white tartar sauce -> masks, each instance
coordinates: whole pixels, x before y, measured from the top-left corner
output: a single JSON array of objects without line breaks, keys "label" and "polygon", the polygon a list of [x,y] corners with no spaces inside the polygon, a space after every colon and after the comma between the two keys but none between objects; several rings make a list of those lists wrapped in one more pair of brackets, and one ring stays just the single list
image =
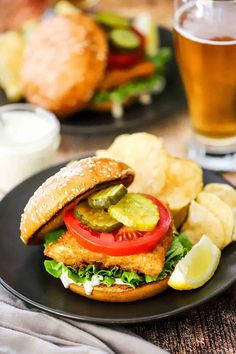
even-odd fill
[{"label": "white tartar sauce", "polygon": [[124,112],[123,108],[122,103],[118,102],[114,102],[116,101],[112,102],[112,106],[111,111],[113,117],[117,119],[119,119],[123,117],[123,112]]},{"label": "white tartar sauce", "polygon": [[145,105],[149,105],[151,103],[152,99],[151,95],[147,93],[145,94],[140,95],[139,100],[141,104]]},{"label": "white tartar sauce", "polygon": [[[62,283],[65,288],[67,288],[72,284],[83,285],[86,295],[91,295],[94,287],[99,285],[101,284],[102,276],[97,275],[93,275],[90,281],[88,280],[84,283],[76,283],[75,281],[68,277],[68,273],[65,271],[63,271],[61,276],[60,278]],[[123,282],[120,278],[116,278],[115,280],[115,284],[120,285],[124,285],[129,286],[129,284]]]},{"label": "white tartar sauce", "polygon": [[[76,282],[72,280],[72,279],[68,277],[68,273],[67,272],[63,270],[60,278],[62,283],[65,288],[67,288],[72,284],[76,284]],[[82,285],[82,283],[77,283],[77,285]]]}]

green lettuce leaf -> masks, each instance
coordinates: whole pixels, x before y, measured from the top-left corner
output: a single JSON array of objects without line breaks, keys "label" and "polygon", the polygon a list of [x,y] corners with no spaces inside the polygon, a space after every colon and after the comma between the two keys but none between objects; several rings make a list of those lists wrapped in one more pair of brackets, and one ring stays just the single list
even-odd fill
[{"label": "green lettuce leaf", "polygon": [[63,267],[65,267],[61,261],[59,264],[59,262],[52,260],[45,260],[44,262],[44,266],[47,272],[51,275],[56,278],[60,278],[60,277],[62,273]]},{"label": "green lettuce leaf", "polygon": [[103,283],[110,287],[111,286],[114,284],[115,280],[116,279],[110,276],[105,276],[103,279]]},{"label": "green lettuce leaf", "polygon": [[61,229],[59,230],[58,230],[51,232],[46,233],[44,236],[45,241],[44,245],[45,249],[50,243],[54,243],[57,242],[57,241],[62,235],[66,230],[65,229]]},{"label": "green lettuce leaf", "polygon": [[165,263],[163,269],[161,273],[155,277],[148,275],[140,274],[136,272],[124,271],[120,270],[118,266],[116,266],[110,269],[101,269],[97,266],[93,265],[89,265],[85,267],[77,269],[63,265],[63,263],[59,263],[53,260],[45,260],[44,265],[47,272],[56,278],[60,278],[63,272],[67,272],[68,277],[75,281],[79,283],[83,283],[88,280],[91,280],[93,275],[99,275],[101,278],[101,283],[111,286],[115,283],[115,279],[120,279],[135,289],[140,283],[149,283],[154,281],[161,280],[170,275],[173,271],[175,267],[179,260],[187,254],[192,248],[192,244],[187,237],[183,234],[174,234],[174,238],[172,242],[171,246],[166,255]]},{"label": "green lettuce leaf", "polygon": [[144,276],[139,274],[135,272],[123,271],[121,276],[121,280],[125,283],[127,283],[134,288],[138,286],[139,284],[144,282],[145,281],[145,277]]},{"label": "green lettuce leaf", "polygon": [[110,101],[122,103],[129,97],[139,95],[143,93],[148,92],[152,90],[164,87],[164,76],[166,68],[171,56],[171,50],[168,48],[161,48],[155,56],[149,56],[148,59],[152,61],[156,68],[156,72],[151,76],[147,78],[140,78],[120,86],[113,90],[109,91],[100,91],[93,96],[93,101],[98,103],[99,102]]},{"label": "green lettuce leaf", "polygon": [[148,78],[138,79],[129,83],[120,86],[116,89],[111,91],[101,91],[96,94],[93,99],[94,102],[99,102],[110,101],[123,103],[128,97],[138,95],[154,89],[163,86],[164,82],[163,76],[162,76],[158,74],[155,74]]},{"label": "green lettuce leaf", "polygon": [[44,262],[44,266],[47,272],[56,278],[60,278],[62,274],[62,272],[66,272],[69,278],[78,283],[81,282],[82,284],[83,280],[80,276],[79,276],[77,271],[70,267],[65,266],[62,262],[58,262],[53,260],[45,260]]},{"label": "green lettuce leaf", "polygon": [[158,276],[154,277],[147,275],[145,277],[145,281],[148,283],[153,281],[162,280],[166,277],[170,275],[173,271],[176,265],[179,261],[182,258],[191,250],[192,246],[193,246],[191,242],[184,233],[180,234],[174,234],[174,238],[172,242],[171,246],[166,255],[165,262],[164,266],[162,271]]},{"label": "green lettuce leaf", "polygon": [[169,63],[171,56],[171,49],[167,47],[162,47],[158,52],[156,55],[148,57],[150,61],[152,61],[156,68],[159,74],[164,75],[166,71],[168,63]]}]

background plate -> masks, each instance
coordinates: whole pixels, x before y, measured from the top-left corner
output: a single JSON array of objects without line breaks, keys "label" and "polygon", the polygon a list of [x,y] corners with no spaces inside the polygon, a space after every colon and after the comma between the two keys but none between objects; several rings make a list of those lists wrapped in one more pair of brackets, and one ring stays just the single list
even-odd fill
[{"label": "background plate", "polygon": [[[60,121],[61,125],[61,129],[63,133],[74,134],[100,134],[114,132],[120,133],[121,132],[134,129],[148,124],[156,120],[160,121],[169,117],[175,113],[185,109],[185,100],[182,86],[178,71],[177,65],[174,56],[174,51],[172,51],[172,58],[168,67],[167,78],[167,83],[163,92],[153,96],[153,100],[151,104],[147,106],[137,103],[125,109],[125,113],[122,119],[118,120],[113,118],[110,113],[102,112],[85,111],[79,112],[65,119]],[[160,28],[160,40],[161,46],[166,46],[173,49],[172,33],[166,29]],[[0,105],[8,104],[9,102],[1,89],[0,92]]]},{"label": "background plate", "polygon": [[[37,174],[25,181],[9,193],[0,203],[0,220],[1,230],[0,247],[1,251],[0,264],[0,282],[4,287],[23,300],[43,310],[70,318],[99,323],[135,323],[168,317],[196,307],[227,289],[236,280],[236,243],[229,245],[223,252],[219,267],[213,278],[203,287],[193,291],[180,292],[169,289],[164,293],[152,298],[132,303],[102,303],[83,298],[63,288],[61,282],[51,276],[44,270],[43,263],[44,259],[42,246],[32,246],[26,247],[19,238],[20,215],[26,203],[37,187],[48,177],[58,171],[61,165],[50,168]],[[204,171],[205,183],[213,182],[226,183],[222,178],[210,171]]]}]

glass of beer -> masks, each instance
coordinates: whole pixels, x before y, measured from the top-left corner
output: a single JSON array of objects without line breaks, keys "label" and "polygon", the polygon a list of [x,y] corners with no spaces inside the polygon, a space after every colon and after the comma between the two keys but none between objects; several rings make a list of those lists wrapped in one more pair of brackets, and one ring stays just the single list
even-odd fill
[{"label": "glass of beer", "polygon": [[175,0],[174,27],[174,37],[176,53],[181,75],[184,85],[188,103],[193,130],[193,137],[188,147],[188,153],[190,158],[194,159],[205,168],[222,171],[236,171],[236,0]]}]

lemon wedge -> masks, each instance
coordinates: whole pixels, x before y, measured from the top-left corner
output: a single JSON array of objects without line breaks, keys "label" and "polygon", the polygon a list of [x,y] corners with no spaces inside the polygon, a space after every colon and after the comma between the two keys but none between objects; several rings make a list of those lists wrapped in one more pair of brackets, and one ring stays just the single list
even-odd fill
[{"label": "lemon wedge", "polygon": [[203,235],[199,242],[195,244],[189,253],[183,258],[178,262],[168,282],[169,286],[177,290],[189,290],[198,288],[205,284],[213,275],[216,270],[220,260],[221,252],[217,246],[205,235]]}]

